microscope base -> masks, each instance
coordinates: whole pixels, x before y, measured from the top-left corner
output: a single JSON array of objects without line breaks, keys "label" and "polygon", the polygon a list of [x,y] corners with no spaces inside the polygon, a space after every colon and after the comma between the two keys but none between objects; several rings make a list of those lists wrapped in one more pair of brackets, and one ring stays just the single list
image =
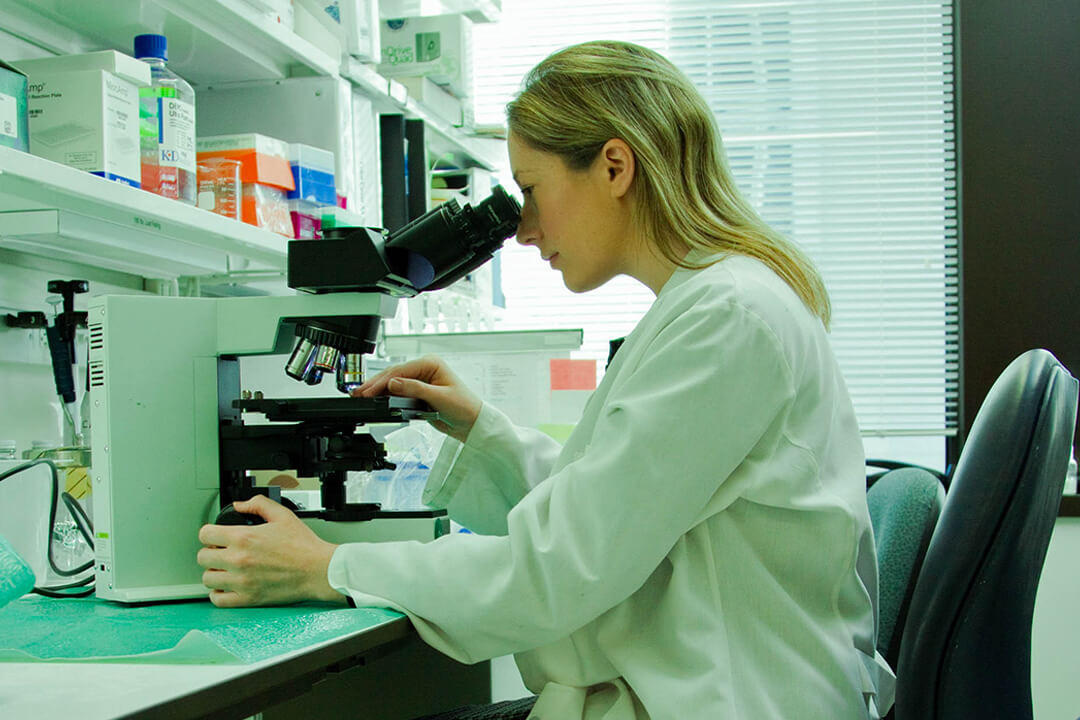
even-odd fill
[{"label": "microscope base", "polygon": [[430,541],[449,533],[449,519],[445,511],[382,512],[372,520],[355,522],[329,521],[316,518],[304,518],[304,522],[321,538],[331,543],[406,541],[412,540],[424,542]]}]

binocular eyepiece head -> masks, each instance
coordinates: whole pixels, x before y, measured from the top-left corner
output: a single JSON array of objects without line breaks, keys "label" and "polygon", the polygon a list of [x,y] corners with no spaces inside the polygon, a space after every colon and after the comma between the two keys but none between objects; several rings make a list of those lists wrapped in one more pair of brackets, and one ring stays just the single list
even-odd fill
[{"label": "binocular eyepiece head", "polygon": [[[289,245],[289,286],[310,292],[377,291],[403,296],[444,288],[487,262],[506,239],[515,233],[520,219],[520,204],[500,186],[495,186],[490,196],[474,206],[450,200],[389,234],[376,229],[339,227],[326,232],[324,240],[291,241]],[[343,330],[335,319],[313,318],[296,322],[296,345],[285,366],[287,376],[314,385],[327,373],[335,373],[339,390],[346,393],[361,383],[361,354],[373,351],[379,317],[356,316]]]}]

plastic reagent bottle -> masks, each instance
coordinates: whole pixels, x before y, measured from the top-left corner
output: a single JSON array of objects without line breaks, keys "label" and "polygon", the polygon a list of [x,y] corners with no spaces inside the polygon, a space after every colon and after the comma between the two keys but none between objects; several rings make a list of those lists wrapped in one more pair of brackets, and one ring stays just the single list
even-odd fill
[{"label": "plastic reagent bottle", "polygon": [[196,204],[197,187],[195,137],[195,94],[190,85],[167,67],[167,42],[165,36],[157,34],[143,34],[134,37],[134,56],[151,65],[151,86],[140,88],[139,126],[142,188],[163,196],[181,200],[190,204]]}]

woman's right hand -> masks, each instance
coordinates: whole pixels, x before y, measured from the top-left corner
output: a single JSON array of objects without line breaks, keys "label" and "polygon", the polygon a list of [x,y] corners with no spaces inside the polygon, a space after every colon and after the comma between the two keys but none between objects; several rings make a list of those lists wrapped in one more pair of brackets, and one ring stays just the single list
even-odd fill
[{"label": "woman's right hand", "polygon": [[353,397],[373,397],[387,394],[418,399],[425,402],[439,413],[439,419],[431,421],[433,427],[463,443],[467,437],[480,412],[481,401],[449,368],[441,358],[431,355],[387,368],[352,391]]}]

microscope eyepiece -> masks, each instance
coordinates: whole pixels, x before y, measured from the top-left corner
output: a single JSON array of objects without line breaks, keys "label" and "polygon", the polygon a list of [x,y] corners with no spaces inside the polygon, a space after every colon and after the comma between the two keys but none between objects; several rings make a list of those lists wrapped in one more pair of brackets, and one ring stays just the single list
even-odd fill
[{"label": "microscope eyepiece", "polygon": [[495,239],[500,246],[503,240],[516,233],[517,227],[520,221],[521,208],[517,201],[500,186],[496,185],[490,196],[478,204],[475,212],[478,217],[480,226],[490,239]]},{"label": "microscope eyepiece", "polygon": [[426,213],[390,235],[385,244],[388,253],[407,251],[408,277],[418,290],[431,290],[443,288],[475,269],[487,261],[509,236],[513,235],[520,220],[520,204],[500,186],[496,186],[489,197],[474,207],[468,204],[460,207],[456,201],[451,200]]}]

